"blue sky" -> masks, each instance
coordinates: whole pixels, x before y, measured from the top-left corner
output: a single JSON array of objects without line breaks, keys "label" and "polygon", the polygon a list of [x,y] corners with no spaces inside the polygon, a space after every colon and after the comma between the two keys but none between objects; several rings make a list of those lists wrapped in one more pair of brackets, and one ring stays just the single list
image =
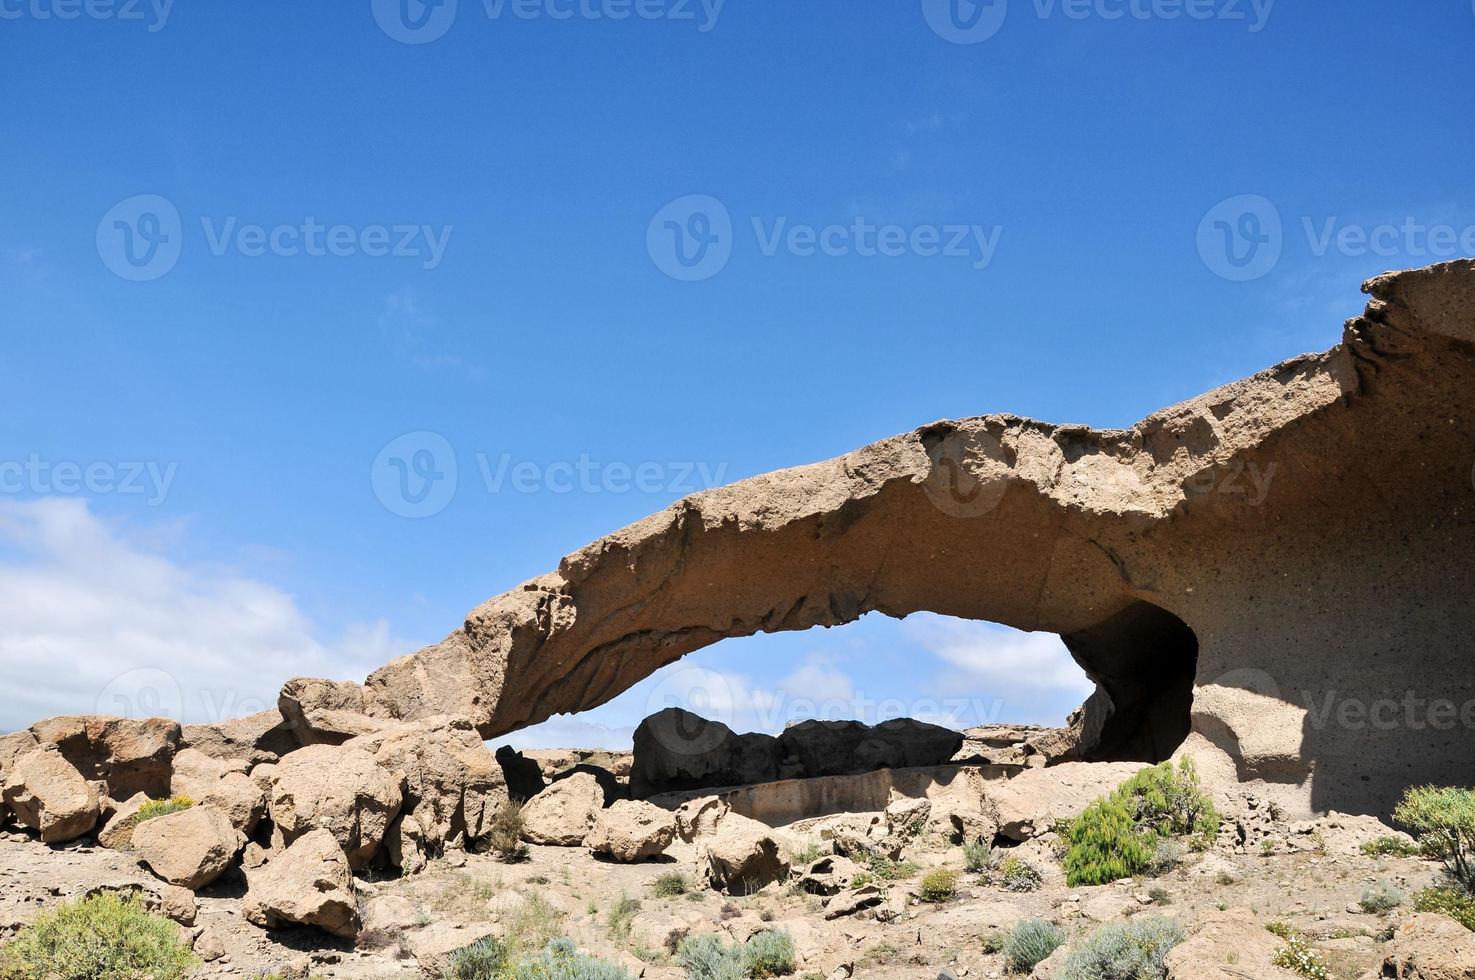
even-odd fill
[{"label": "blue sky", "polygon": [[[1464,0],[1400,5],[1236,0],[930,0],[889,4],[585,0],[208,4],[0,0],[0,73],[8,92],[0,134],[0,387],[0,671],[21,695],[0,709],[0,729],[62,711],[176,709],[193,720],[261,706],[295,672],[357,677],[389,657],[441,638],[480,600],[553,567],[561,555],[700,486],[831,456],[934,419],[1001,411],[1114,427],[1283,358],[1333,345],[1367,275],[1475,251],[1474,9]],[[1083,691],[1051,639],[916,616],[817,633],[730,641],[688,659],[740,724],[780,724],[801,689],[857,707],[895,699],[922,715],[942,690],[975,693],[1004,720],[1059,721]],[[650,704],[694,684],[659,676],[610,707],[523,740],[619,742]],[[896,662],[933,664],[896,682]]]}]

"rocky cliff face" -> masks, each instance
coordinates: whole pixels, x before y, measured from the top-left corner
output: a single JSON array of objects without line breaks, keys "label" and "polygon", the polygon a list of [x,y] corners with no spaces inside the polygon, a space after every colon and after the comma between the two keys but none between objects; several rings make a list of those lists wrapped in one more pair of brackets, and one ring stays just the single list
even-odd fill
[{"label": "rocky cliff face", "polygon": [[1285,799],[1321,809],[1385,812],[1403,786],[1468,770],[1475,759],[1475,686],[1470,673],[1475,582],[1475,263],[1462,261],[1374,278],[1366,312],[1346,324],[1341,345],[1300,357],[1155,414],[1127,430],[1098,430],[1000,415],[936,422],[828,461],[767,474],[690,497],[565,557],[557,570],[485,602],[445,641],[386,665],[364,685],[365,711],[382,719],[464,714],[486,738],[601,704],[665,664],[724,637],[847,623],[872,610],[898,617],[922,610],[1060,633],[1099,689],[1078,722],[1082,757],[1161,759],[1184,744]]}]

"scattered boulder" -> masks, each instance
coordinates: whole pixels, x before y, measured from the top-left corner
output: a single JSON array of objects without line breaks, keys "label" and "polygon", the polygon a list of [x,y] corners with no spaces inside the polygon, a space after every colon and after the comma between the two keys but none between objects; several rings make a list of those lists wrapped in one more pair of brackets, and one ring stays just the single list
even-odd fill
[{"label": "scattered boulder", "polygon": [[536,844],[563,846],[578,846],[583,844],[597,813],[604,807],[604,792],[595,777],[587,773],[576,773],[552,784],[527,802],[522,811],[524,822],[523,839]]},{"label": "scattered boulder", "polygon": [[401,778],[385,771],[368,751],[321,744],[307,746],[283,758],[274,771],[268,808],[275,830],[287,845],[315,830],[324,829],[332,833],[346,853],[351,868],[363,868],[377,852],[402,803]]},{"label": "scattered boulder", "polygon": [[790,861],[786,849],[772,829],[759,822],[735,813],[728,813],[721,821],[718,832],[705,840],[699,853],[708,880],[712,887],[734,894],[746,894],[782,879],[789,873]]},{"label": "scattered boulder", "polygon": [[676,836],[676,817],[669,811],[644,801],[617,801],[608,808],[596,812],[585,842],[592,853],[605,855],[618,862],[633,862],[650,859],[664,852]]},{"label": "scattered boulder", "polygon": [[305,833],[269,862],[247,872],[248,890],[241,909],[248,921],[267,928],[273,928],[288,924],[312,925],[336,936],[353,939],[361,926],[350,863],[334,834],[324,827]]},{"label": "scattered boulder", "polygon": [[838,855],[826,855],[815,860],[798,874],[798,885],[802,890],[811,894],[823,896],[832,896],[848,888],[852,879],[863,871],[860,865],[846,857]]},{"label": "scattered boulder", "polygon": [[831,920],[854,914],[860,911],[881,905],[885,900],[885,894],[877,885],[870,884],[839,894],[827,901],[825,905],[824,919]]},{"label": "scattered boulder", "polygon": [[1380,972],[1369,973],[1364,980],[1374,980],[1378,977],[1395,977],[1404,980],[1467,980],[1475,975],[1475,934],[1448,918],[1432,913],[1416,913],[1395,932],[1391,950],[1386,957]]},{"label": "scattered boulder", "polygon": [[88,780],[100,780],[106,783],[108,795],[116,799],[124,799],[140,791],[157,796],[167,793],[172,758],[178,746],[181,732],[178,722],[164,718],[129,719],[105,716],[61,716],[36,723],[30,728],[39,743],[55,745],[68,762]]},{"label": "scattered boulder", "polygon": [[440,717],[413,723],[395,723],[345,743],[342,749],[368,751],[383,770],[403,778],[403,811],[413,816],[425,839],[441,847],[466,848],[489,833],[493,816],[509,800],[503,769],[468,722],[463,719]]},{"label": "scattered boulder", "polygon": [[17,757],[7,768],[4,780],[3,799],[20,823],[38,831],[42,843],[59,843],[74,839],[92,830],[100,817],[100,799],[97,787],[86,779],[63,755],[55,745],[46,744]]},{"label": "scattered boulder", "polygon": [[245,774],[248,764],[243,759],[232,759],[224,760],[209,756],[195,749],[182,749],[176,754],[164,795],[182,795],[198,801],[214,788],[217,783],[229,773]]},{"label": "scattered boulder", "polygon": [[645,718],[636,729],[629,787],[633,796],[643,797],[662,792],[699,788],[729,786],[771,781],[778,778],[779,741],[771,736],[758,734],[738,735],[725,725],[673,706]]},{"label": "scattered boulder", "polygon": [[133,830],[131,845],[139,860],[158,876],[171,884],[195,890],[211,883],[229,868],[244,841],[227,816],[211,807],[197,805],[139,823]]},{"label": "scattered boulder", "polygon": [[353,682],[306,678],[295,678],[288,681],[279,692],[278,707],[281,716],[299,743],[304,747],[320,744],[339,745],[356,736],[373,733],[384,727],[385,722],[368,716],[362,688]]},{"label": "scattered boulder", "polygon": [[248,763],[242,759],[228,760],[216,759],[194,749],[183,749],[176,754],[170,789],[173,794],[187,797],[196,803],[212,807],[225,814],[243,835],[250,836],[266,812],[266,793],[256,780],[244,773]]},{"label": "scattered boulder", "polygon": [[182,726],[179,749],[193,749],[210,757],[223,760],[244,759],[251,765],[274,761],[301,746],[279,710],[266,710],[246,717],[215,724],[196,724]]},{"label": "scattered boulder", "polygon": [[941,765],[947,763],[964,743],[961,732],[907,718],[898,718],[871,726],[855,721],[808,720],[789,726],[778,738],[781,755],[781,767],[788,776],[803,777],[856,774],[879,769]]},{"label": "scattered boulder", "polygon": [[541,768],[537,762],[527,757],[508,744],[496,749],[495,757],[503,772],[505,782],[511,799],[518,802],[524,802],[537,794],[544,788],[545,784]]},{"label": "scattered boulder", "polygon": [[677,832],[682,841],[689,843],[715,832],[720,821],[729,811],[729,804],[719,796],[706,796],[686,801],[679,806],[675,812]]},{"label": "scattered boulder", "polygon": [[1247,911],[1238,909],[1206,913],[1192,934],[1169,953],[1165,960],[1169,980],[1242,980],[1246,977],[1289,980],[1296,975],[1275,967],[1272,962],[1283,942],[1266,930],[1264,924]]},{"label": "scattered boulder", "polygon": [[182,925],[189,926],[193,925],[197,916],[198,904],[193,892],[186,888],[170,884],[165,884],[159,888],[159,911],[168,918]]},{"label": "scattered boulder", "polygon": [[97,836],[99,845],[112,849],[125,849],[130,845],[135,818],[142,806],[149,801],[149,797],[142,793],[138,793],[117,806]]},{"label": "scattered boulder", "polygon": [[413,875],[424,869],[428,864],[423,830],[413,816],[403,814],[388,827],[384,841],[385,854],[390,865],[401,870],[404,875]]}]

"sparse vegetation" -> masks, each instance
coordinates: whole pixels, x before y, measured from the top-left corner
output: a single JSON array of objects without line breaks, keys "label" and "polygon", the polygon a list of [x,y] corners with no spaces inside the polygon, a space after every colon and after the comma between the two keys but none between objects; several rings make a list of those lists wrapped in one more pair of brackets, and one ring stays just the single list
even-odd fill
[{"label": "sparse vegetation", "polygon": [[919,866],[909,861],[897,861],[878,855],[872,855],[867,862],[868,869],[876,878],[890,881],[905,880],[915,876],[919,870]]},{"label": "sparse vegetation", "polygon": [[966,869],[970,872],[985,872],[992,866],[993,860],[992,848],[989,843],[981,839],[973,839],[965,842],[962,847]]},{"label": "sparse vegetation", "polygon": [[630,933],[632,919],[641,906],[640,900],[630,897],[622,892],[620,896],[609,909],[606,915],[606,924],[610,937],[620,944],[628,941]]},{"label": "sparse vegetation", "polygon": [[142,804],[131,820],[131,824],[135,827],[149,820],[190,808],[195,804],[190,797],[180,794],[168,798],[156,800],[149,800]]},{"label": "sparse vegetation", "polygon": [[667,898],[679,896],[688,892],[691,886],[690,880],[686,874],[678,871],[662,873],[651,883],[652,893],[657,897]]},{"label": "sparse vegetation", "polygon": [[748,976],[755,978],[766,978],[782,976],[793,973],[796,963],[796,955],[792,938],[785,930],[765,930],[754,935],[743,945],[743,957]]},{"label": "sparse vegetation", "polygon": [[1475,790],[1458,787],[1425,786],[1408,789],[1395,809],[1394,820],[1419,832],[1421,846],[1424,852],[1443,861],[1450,877],[1468,893],[1475,894],[1475,843]]},{"label": "sparse vegetation", "polygon": [[999,865],[998,870],[999,884],[1005,889],[1012,892],[1029,892],[1038,888],[1042,880],[1041,874],[1031,863],[1010,854]]},{"label": "sparse vegetation", "polygon": [[1404,898],[1403,894],[1386,881],[1378,881],[1364,890],[1358,903],[1364,912],[1371,914],[1376,914],[1392,910],[1402,904]]},{"label": "sparse vegetation", "polygon": [[563,913],[551,905],[539,894],[532,894],[518,907],[502,918],[506,929],[504,940],[510,952],[519,954],[544,948],[561,935]]},{"label": "sparse vegetation", "polygon": [[1184,758],[1176,768],[1170,762],[1141,770],[1107,796],[1094,802],[1065,827],[1063,836],[1067,845],[1065,864],[1068,883],[1073,886],[1101,884],[1142,873],[1154,865],[1159,839],[1184,838],[1194,847],[1207,847],[1216,835],[1220,819],[1212,803],[1202,790],[1190,759]]},{"label": "sparse vegetation", "polygon": [[1164,906],[1172,905],[1172,901],[1170,893],[1164,887],[1158,886],[1150,889],[1148,893],[1153,905]]},{"label": "sparse vegetation", "polygon": [[1386,856],[1407,857],[1418,856],[1422,851],[1417,843],[1390,836],[1381,836],[1372,840],[1363,842],[1360,847],[1361,853],[1367,856],[1374,857]]},{"label": "sparse vegetation", "polygon": [[1414,896],[1414,910],[1419,911],[1432,912],[1446,916],[1475,932],[1475,896],[1472,896],[1461,887],[1453,885],[1426,888]]},{"label": "sparse vegetation", "polygon": [[799,865],[810,865],[819,858],[820,848],[818,842],[812,839],[806,839],[793,850],[791,857],[794,864]]},{"label": "sparse vegetation", "polygon": [[796,956],[792,940],[787,932],[779,930],[766,930],[756,934],[740,946],[727,944],[717,934],[709,933],[682,938],[677,948],[676,959],[687,972],[689,980],[741,980],[746,977],[767,978],[790,974],[795,970]]},{"label": "sparse vegetation", "polygon": [[956,894],[959,872],[948,868],[935,868],[924,875],[920,881],[919,896],[924,902],[942,902],[953,898]]},{"label": "sparse vegetation", "polygon": [[525,828],[521,802],[509,801],[500,808],[494,816],[487,837],[487,846],[502,860],[509,863],[515,863],[528,859],[528,848],[520,841]]},{"label": "sparse vegetation", "polygon": [[1281,932],[1276,932],[1286,943],[1275,955],[1272,960],[1272,964],[1313,980],[1331,980],[1330,968],[1319,952],[1315,950],[1308,939],[1297,931],[1288,928]]},{"label": "sparse vegetation", "polygon": [[444,980],[499,980],[507,963],[508,953],[506,946],[494,936],[487,936],[451,954]]},{"label": "sparse vegetation", "polygon": [[579,952],[571,941],[565,938],[559,938],[548,943],[540,953],[520,959],[511,973],[511,980],[631,980],[630,973],[621,967]]},{"label": "sparse vegetation", "polygon": [[1167,953],[1185,938],[1182,929],[1172,920],[1158,916],[1143,916],[1124,922],[1114,922],[1098,927],[1071,950],[1059,975],[1060,980],[1161,980],[1165,975],[1164,959]]},{"label": "sparse vegetation", "polygon": [[78,901],[64,902],[43,911],[0,950],[0,978],[12,980],[133,980],[144,975],[156,980],[175,980],[184,976],[195,962],[175,923],[146,911],[137,899],[104,892]]},{"label": "sparse vegetation", "polygon": [[1007,969],[1017,973],[1028,973],[1039,963],[1048,957],[1065,942],[1065,933],[1053,923],[1041,918],[1030,918],[1020,921],[1001,943]]}]

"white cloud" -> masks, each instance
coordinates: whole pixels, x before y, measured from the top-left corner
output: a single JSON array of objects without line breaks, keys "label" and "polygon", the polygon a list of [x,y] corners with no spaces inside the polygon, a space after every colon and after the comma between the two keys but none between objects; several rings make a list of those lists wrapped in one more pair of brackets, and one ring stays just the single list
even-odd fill
[{"label": "white cloud", "polygon": [[992,623],[954,619],[927,614],[920,614],[907,620],[906,625],[914,640],[944,661],[967,674],[974,683],[985,687],[1066,692],[1084,697],[1094,691],[1094,686],[1074,660],[1058,635],[1049,633],[1028,633]]},{"label": "white cloud", "polygon": [[188,722],[236,717],[273,706],[283,681],[299,675],[357,679],[404,650],[383,622],[351,626],[337,643],[325,643],[289,593],[219,565],[183,564],[148,546],[155,528],[128,532],[102,521],[82,499],[49,498],[31,501],[0,501],[0,666],[8,693],[0,708],[0,731],[17,729],[54,714],[97,713],[134,715],[163,714]]}]

